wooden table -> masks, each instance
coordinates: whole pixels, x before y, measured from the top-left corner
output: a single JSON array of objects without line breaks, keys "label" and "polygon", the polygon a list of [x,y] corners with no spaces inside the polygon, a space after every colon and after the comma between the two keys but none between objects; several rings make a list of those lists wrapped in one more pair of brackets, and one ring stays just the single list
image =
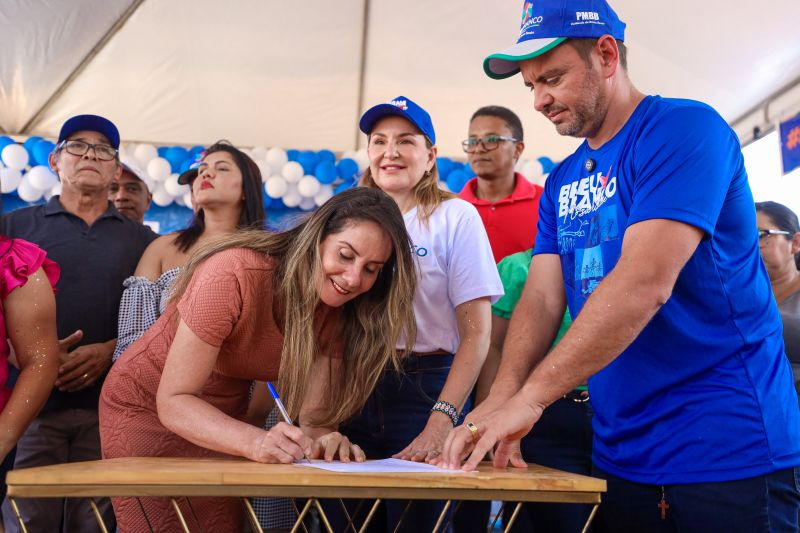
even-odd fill
[{"label": "wooden table", "polygon": [[[263,464],[234,459],[146,458],[120,458],[107,460],[47,466],[11,471],[7,475],[8,495],[16,512],[16,498],[63,497],[138,497],[149,496],[170,497],[185,529],[189,531],[174,498],[196,496],[243,497],[253,530],[262,531],[246,497],[260,496],[309,498],[292,531],[301,527],[303,518],[313,504],[319,510],[323,524],[331,531],[327,518],[319,502],[319,498],[354,498],[375,500],[362,529],[365,529],[382,499],[443,500],[448,501],[433,531],[441,527],[452,500],[499,500],[518,503],[507,527],[511,526],[523,502],[548,502],[594,504],[586,524],[585,531],[595,514],[606,485],[605,481],[534,465],[526,469],[495,469],[483,463],[477,472],[457,474],[419,473],[410,474],[336,473],[308,467]],[[93,500],[92,505],[102,530],[106,531]]]}]

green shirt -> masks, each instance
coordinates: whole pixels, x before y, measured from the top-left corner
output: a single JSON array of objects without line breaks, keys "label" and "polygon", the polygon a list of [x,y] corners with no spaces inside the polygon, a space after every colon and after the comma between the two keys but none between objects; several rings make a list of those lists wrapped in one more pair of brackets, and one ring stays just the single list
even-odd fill
[{"label": "green shirt", "polygon": [[[510,255],[501,260],[497,267],[505,293],[492,307],[493,314],[509,320],[513,310],[520,298],[528,273],[532,257],[530,249],[525,251]],[[553,345],[557,344],[566,332],[572,321],[568,309],[565,314]]]}]

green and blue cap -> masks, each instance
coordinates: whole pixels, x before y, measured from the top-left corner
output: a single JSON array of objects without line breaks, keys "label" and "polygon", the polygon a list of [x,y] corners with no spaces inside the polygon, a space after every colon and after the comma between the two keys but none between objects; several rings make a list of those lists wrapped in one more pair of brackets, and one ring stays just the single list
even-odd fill
[{"label": "green and blue cap", "polygon": [[523,4],[523,11],[519,36],[515,45],[490,55],[484,60],[483,67],[487,75],[494,79],[503,79],[519,73],[519,62],[540,56],[551,50],[568,39],[589,38],[598,38],[604,35],[610,35],[619,41],[624,41],[625,25],[605,0],[525,0]]}]

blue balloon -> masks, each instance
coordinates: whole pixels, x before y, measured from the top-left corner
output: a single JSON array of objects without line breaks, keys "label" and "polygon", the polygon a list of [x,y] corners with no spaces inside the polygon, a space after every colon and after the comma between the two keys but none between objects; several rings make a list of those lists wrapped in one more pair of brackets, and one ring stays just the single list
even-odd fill
[{"label": "blue balloon", "polygon": [[183,162],[189,158],[189,152],[186,148],[179,146],[168,147],[164,156],[163,156],[170,164],[172,172],[179,172]]},{"label": "blue balloon", "polygon": [[159,146],[158,148],[157,146],[157,151],[158,157],[165,158],[166,158],[166,154],[169,148],[168,146]]},{"label": "blue balloon", "polygon": [[196,145],[189,149],[190,158],[194,158],[198,156],[198,154],[199,154],[205,151],[204,147],[200,145]]},{"label": "blue balloon", "polygon": [[346,181],[352,181],[356,179],[359,173],[358,164],[353,159],[349,158],[344,158],[339,161],[336,165],[337,171],[339,177]]},{"label": "blue balloon", "polygon": [[300,151],[295,149],[290,149],[286,151],[287,155],[288,161],[298,161],[298,158],[300,154]]},{"label": "blue balloon", "polygon": [[275,210],[279,210],[286,209],[286,207],[281,198],[270,198],[269,209]]},{"label": "blue balloon", "polygon": [[33,157],[33,149],[36,144],[43,140],[43,138],[39,136],[31,136],[23,143],[23,147],[29,152],[29,156]]},{"label": "blue balloon", "polygon": [[470,179],[476,176],[475,172],[474,171],[469,163],[465,163],[462,167],[463,172],[467,175]]},{"label": "blue balloon", "polygon": [[299,154],[297,161],[303,167],[305,175],[311,175],[314,171],[319,162],[319,159],[316,153],[312,151],[304,151]]},{"label": "blue balloon", "polygon": [[39,165],[49,165],[48,159],[50,154],[55,148],[55,144],[46,140],[41,140],[33,146],[32,153],[33,162]]},{"label": "blue balloon", "polygon": [[436,157],[438,171],[440,176],[447,176],[452,171],[454,162],[450,159],[445,157]]},{"label": "blue balloon", "polygon": [[336,159],[336,155],[331,151],[326,149],[322,149],[317,153],[320,164],[322,162],[327,162],[335,165]]},{"label": "blue balloon", "polygon": [[447,177],[446,183],[451,192],[460,193],[469,179],[466,173],[462,170],[455,170],[450,173]]},{"label": "blue balloon", "polygon": [[549,174],[550,172],[556,165],[549,157],[540,157],[536,159],[542,164],[543,174]]},{"label": "blue balloon", "polygon": [[334,194],[338,194],[344,191],[357,186],[356,182],[349,181],[345,181],[345,182],[340,184],[334,188]]},{"label": "blue balloon", "polygon": [[15,144],[15,141],[11,138],[7,136],[0,136],[0,152],[6,146],[10,144]]},{"label": "blue balloon", "polygon": [[330,184],[334,182],[338,176],[336,166],[331,162],[326,161],[318,164],[315,169],[314,174],[321,184]]}]

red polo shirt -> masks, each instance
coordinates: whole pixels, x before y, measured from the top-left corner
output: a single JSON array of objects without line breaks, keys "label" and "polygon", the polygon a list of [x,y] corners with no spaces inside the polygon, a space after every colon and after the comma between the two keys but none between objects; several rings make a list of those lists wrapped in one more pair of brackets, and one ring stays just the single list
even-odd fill
[{"label": "red polo shirt", "polygon": [[535,241],[539,202],[543,191],[541,186],[531,183],[521,174],[515,172],[515,188],[511,195],[493,203],[479,198],[475,195],[478,177],[472,178],[464,187],[458,196],[474,205],[478,211],[485,227],[496,262],[509,255],[532,248]]}]

